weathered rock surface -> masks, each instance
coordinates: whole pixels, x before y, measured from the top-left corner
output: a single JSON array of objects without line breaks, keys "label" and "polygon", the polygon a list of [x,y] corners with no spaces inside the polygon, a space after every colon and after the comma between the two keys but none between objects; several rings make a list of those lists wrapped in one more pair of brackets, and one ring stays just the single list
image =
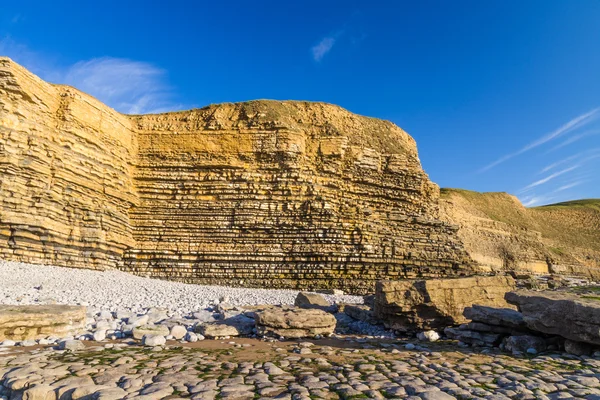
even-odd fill
[{"label": "weathered rock surface", "polygon": [[266,101],[216,105],[184,112],[134,116],[122,115],[72,87],[48,84],[5,57],[0,59],[0,256],[4,259],[85,268],[119,268],[139,274],[188,282],[278,287],[346,288],[367,293],[378,278],[436,277],[463,273],[469,261],[456,234],[456,227],[438,220],[439,189],[422,170],[413,138],[390,122],[355,115],[339,107],[322,103]]},{"label": "weathered rock surface", "polygon": [[86,315],[86,311],[85,307],[77,306],[53,305],[25,306],[18,306],[0,305],[0,342],[7,339],[14,340],[40,339],[50,336],[65,337],[70,335],[74,335],[85,328]]},{"label": "weathered rock surface", "polygon": [[326,308],[332,305],[321,295],[316,293],[303,292],[299,292],[295,300],[295,305],[302,308]]},{"label": "weathered rock surface", "polygon": [[524,321],[530,329],[548,334],[558,335],[570,340],[600,345],[600,301],[593,297],[587,298],[574,293],[550,291],[539,292],[531,291],[518,291],[506,293],[506,300],[510,303],[516,305],[523,316]]},{"label": "weathered rock surface", "polygon": [[196,331],[207,337],[211,338],[229,336],[249,335],[253,333],[255,326],[255,322],[253,318],[250,318],[242,314],[239,314],[221,321],[209,323],[204,323],[197,326]]},{"label": "weathered rock surface", "polygon": [[514,289],[514,280],[507,276],[478,276],[474,277],[451,279],[389,281],[381,281],[377,283],[375,305],[374,309],[375,317],[383,321],[386,327],[400,331],[406,331],[442,328],[463,323],[467,321],[463,314],[465,308],[475,305],[481,305],[497,307],[510,307],[503,298],[505,294]]},{"label": "weathered rock surface", "polygon": [[318,335],[329,335],[333,333],[336,325],[336,320],[333,315],[324,311],[316,309],[302,309],[298,308],[290,309],[272,308],[256,313],[256,327],[259,334],[281,336],[288,338],[312,337]]}]

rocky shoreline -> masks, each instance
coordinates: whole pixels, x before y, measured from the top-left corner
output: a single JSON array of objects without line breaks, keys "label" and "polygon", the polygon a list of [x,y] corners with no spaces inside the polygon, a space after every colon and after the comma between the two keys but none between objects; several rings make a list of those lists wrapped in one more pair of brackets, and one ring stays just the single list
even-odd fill
[{"label": "rocky shoreline", "polygon": [[280,290],[263,290],[191,285],[141,278],[115,271],[101,272],[2,262],[0,276],[3,281],[0,304],[0,399],[256,399],[356,399],[360,398],[463,399],[527,399],[600,398],[600,363],[598,319],[600,304],[593,296],[597,287],[583,281],[529,276],[481,276],[450,279],[379,282],[374,296],[350,296],[337,292],[329,294]]}]

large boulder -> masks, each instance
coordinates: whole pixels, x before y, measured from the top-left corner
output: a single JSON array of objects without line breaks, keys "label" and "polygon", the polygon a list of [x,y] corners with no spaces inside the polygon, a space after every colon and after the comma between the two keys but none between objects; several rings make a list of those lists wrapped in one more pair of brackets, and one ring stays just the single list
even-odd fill
[{"label": "large boulder", "polygon": [[147,324],[142,326],[136,327],[132,331],[134,339],[137,339],[141,340],[145,336],[167,336],[171,333],[168,327],[164,325]]},{"label": "large boulder", "polygon": [[326,308],[331,306],[330,302],[323,296],[321,294],[306,292],[299,292],[295,300],[295,305],[302,308]]},{"label": "large boulder", "polygon": [[236,315],[217,322],[210,322],[201,324],[196,327],[196,332],[210,338],[230,336],[238,336],[249,335],[253,333],[255,326],[255,320],[243,314]]},{"label": "large boulder", "polygon": [[272,308],[256,313],[256,326],[259,334],[281,336],[288,338],[292,338],[313,337],[317,335],[328,335],[334,332],[336,324],[336,320],[333,315],[324,311],[316,309],[306,309],[296,308],[290,309],[276,308]]},{"label": "large boulder", "polygon": [[532,330],[555,335],[577,342],[583,342],[600,346],[600,301],[594,296],[581,296],[574,293],[549,291],[545,292],[527,291],[522,291],[506,293],[506,300],[518,307],[528,328]]},{"label": "large boulder", "polygon": [[17,341],[39,339],[51,336],[65,337],[74,335],[85,329],[86,315],[86,308],[82,306],[52,305],[25,305],[21,306],[7,305],[0,305],[0,342],[8,339]]},{"label": "large boulder", "polygon": [[464,309],[475,304],[494,307],[510,308],[509,304],[504,300],[504,295],[515,288],[514,279],[508,276],[475,276],[471,277],[448,279],[384,281],[379,281],[376,286],[376,294],[374,311],[375,317],[383,321],[386,327],[400,331],[405,331],[437,329],[466,322],[467,320],[463,315]]}]

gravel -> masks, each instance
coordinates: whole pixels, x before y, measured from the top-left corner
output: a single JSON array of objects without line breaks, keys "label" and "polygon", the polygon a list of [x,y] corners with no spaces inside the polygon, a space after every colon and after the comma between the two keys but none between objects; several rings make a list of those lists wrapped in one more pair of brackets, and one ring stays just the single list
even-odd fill
[{"label": "gravel", "polygon": [[[9,305],[58,303],[59,304],[84,305],[93,310],[126,311],[141,314],[151,308],[164,308],[171,314],[187,314],[204,309],[223,301],[233,306],[269,304],[293,304],[298,291],[294,290],[235,288],[223,286],[196,285],[165,281],[136,276],[120,271],[98,271],[4,261],[0,261],[0,303]],[[363,303],[363,296],[337,295],[324,295],[330,302],[345,303]]]}]

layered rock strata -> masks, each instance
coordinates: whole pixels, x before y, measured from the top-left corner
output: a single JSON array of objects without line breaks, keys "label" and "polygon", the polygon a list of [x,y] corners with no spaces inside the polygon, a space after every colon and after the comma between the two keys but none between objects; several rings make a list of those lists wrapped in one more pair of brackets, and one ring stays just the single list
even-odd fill
[{"label": "layered rock strata", "polygon": [[63,337],[77,333],[85,328],[86,316],[86,308],[81,306],[48,305],[30,306],[14,306],[0,305],[0,342],[7,339],[17,341],[41,339],[51,336],[58,337]]},{"label": "layered rock strata", "polygon": [[320,103],[265,101],[216,105],[184,112],[137,116],[124,116],[71,87],[47,84],[7,58],[0,58],[0,257],[12,260],[87,268],[117,268],[154,277],[188,282],[280,287],[343,288],[355,291],[370,291],[378,278],[432,277],[465,274],[469,260],[456,233],[456,227],[438,220],[439,189],[422,170],[413,138],[390,122],[355,115],[336,106]]},{"label": "layered rock strata", "polygon": [[137,201],[132,179],[132,168],[137,152],[137,137],[132,130],[129,118],[118,113],[91,97],[71,87],[48,84],[8,59],[0,57],[0,257],[8,260],[97,269],[114,268],[121,264],[124,251],[135,246],[128,211]]}]

